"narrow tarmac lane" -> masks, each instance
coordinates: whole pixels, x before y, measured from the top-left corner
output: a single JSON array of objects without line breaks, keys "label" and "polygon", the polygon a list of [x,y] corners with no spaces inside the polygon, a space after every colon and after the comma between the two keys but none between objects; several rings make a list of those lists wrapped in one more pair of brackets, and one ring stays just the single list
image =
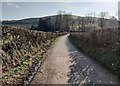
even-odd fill
[{"label": "narrow tarmac lane", "polygon": [[35,77],[31,83],[32,84],[79,84],[81,85],[85,83],[89,83],[104,84],[117,84],[118,82],[117,77],[116,77],[111,74],[104,68],[96,62],[82,53],[72,44],[71,43],[68,38],[68,35],[64,35],[66,36],[61,37],[52,47],[48,52],[49,52],[48,55],[45,60],[41,67],[39,69]]}]

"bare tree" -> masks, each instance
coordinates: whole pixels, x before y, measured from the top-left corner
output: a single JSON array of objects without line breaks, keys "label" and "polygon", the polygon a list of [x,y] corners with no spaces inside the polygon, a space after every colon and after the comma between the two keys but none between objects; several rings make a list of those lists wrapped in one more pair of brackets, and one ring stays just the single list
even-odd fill
[{"label": "bare tree", "polygon": [[71,20],[72,16],[72,13],[67,13],[64,11],[60,11],[62,10],[58,11],[58,12],[55,19],[54,26],[54,30],[56,30],[59,31],[57,30],[62,31],[69,31],[70,27]]},{"label": "bare tree", "polygon": [[65,19],[64,17],[65,23],[65,27],[66,31],[69,31],[70,29],[70,27],[72,19],[72,13],[69,13],[65,14]]},{"label": "bare tree", "polygon": [[60,11],[62,10],[58,11],[58,12],[55,18],[54,27],[54,31],[61,31],[62,27],[62,19],[63,15],[62,17],[63,13],[65,13],[65,11]]},{"label": "bare tree", "polygon": [[85,31],[85,19],[86,18],[82,17],[81,22],[81,30],[84,31]]},{"label": "bare tree", "polygon": [[105,18],[106,18],[108,13],[106,12],[101,12],[100,15],[100,27],[103,29],[105,25]]},{"label": "bare tree", "polygon": [[109,24],[110,28],[114,28],[114,29],[118,26],[116,25],[117,19],[114,17],[116,16],[110,16],[110,26]]},{"label": "bare tree", "polygon": [[95,23],[96,19],[95,16],[95,12],[90,12],[92,13],[88,13],[85,18],[86,18],[86,21],[88,22],[86,22],[89,27],[94,27],[91,29],[95,29]]}]

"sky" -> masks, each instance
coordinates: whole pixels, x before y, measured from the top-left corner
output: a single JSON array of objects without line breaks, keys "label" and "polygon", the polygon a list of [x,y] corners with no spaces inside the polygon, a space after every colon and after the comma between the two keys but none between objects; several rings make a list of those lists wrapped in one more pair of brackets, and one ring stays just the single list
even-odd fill
[{"label": "sky", "polygon": [[28,18],[49,16],[49,15],[53,15],[57,14],[57,13],[59,10],[66,11],[66,13],[71,13],[71,11],[73,15],[75,15],[82,16],[87,14],[91,12],[95,12],[96,14],[96,16],[98,16],[100,12],[104,11],[105,12],[109,12],[110,17],[111,16],[115,16],[117,17],[117,15],[116,15],[118,10],[118,1],[120,0],[114,0],[114,3],[113,0],[83,0],[85,1],[81,0],[48,0],[50,1],[46,0],[4,0],[4,1],[2,0],[2,4],[1,2],[0,7],[1,8],[3,9],[0,9],[1,14],[0,17],[2,17],[2,20],[12,20]]},{"label": "sky", "polygon": [[120,0],[2,0],[2,2],[118,2]]}]

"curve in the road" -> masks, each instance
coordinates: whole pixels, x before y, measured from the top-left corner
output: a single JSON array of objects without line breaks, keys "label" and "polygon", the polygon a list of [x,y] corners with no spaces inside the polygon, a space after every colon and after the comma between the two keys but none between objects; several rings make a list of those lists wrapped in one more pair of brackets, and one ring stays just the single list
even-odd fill
[{"label": "curve in the road", "polygon": [[117,77],[116,77],[111,74],[104,68],[96,62],[82,53],[72,44],[71,43],[68,38],[68,35],[64,35],[66,36],[61,37],[52,47],[48,52],[48,55],[41,67],[39,69],[35,77],[31,83],[32,84],[69,84],[81,84],[88,83],[105,84],[117,84],[118,82],[118,81]]}]

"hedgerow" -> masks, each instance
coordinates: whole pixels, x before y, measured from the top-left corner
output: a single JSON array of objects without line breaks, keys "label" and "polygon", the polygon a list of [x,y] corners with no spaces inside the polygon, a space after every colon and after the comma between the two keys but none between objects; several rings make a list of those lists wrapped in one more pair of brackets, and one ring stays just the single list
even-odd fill
[{"label": "hedgerow", "polygon": [[29,30],[22,29],[14,27],[3,26],[2,29],[1,27],[2,33],[3,43],[1,44],[2,46],[2,79],[4,84],[23,84],[23,82],[27,79],[29,75],[32,70],[41,59],[42,59],[43,55],[48,49],[51,45],[52,42],[59,36],[63,35],[65,33],[60,33],[44,32]]},{"label": "hedgerow", "polygon": [[94,30],[90,32],[75,32],[71,33],[71,35],[69,37],[72,42],[82,51],[84,52],[92,58],[96,60],[106,67],[109,70],[113,73],[117,75],[120,81],[120,43],[119,43],[120,41],[118,32],[120,32],[116,29],[100,29],[98,30]]}]

